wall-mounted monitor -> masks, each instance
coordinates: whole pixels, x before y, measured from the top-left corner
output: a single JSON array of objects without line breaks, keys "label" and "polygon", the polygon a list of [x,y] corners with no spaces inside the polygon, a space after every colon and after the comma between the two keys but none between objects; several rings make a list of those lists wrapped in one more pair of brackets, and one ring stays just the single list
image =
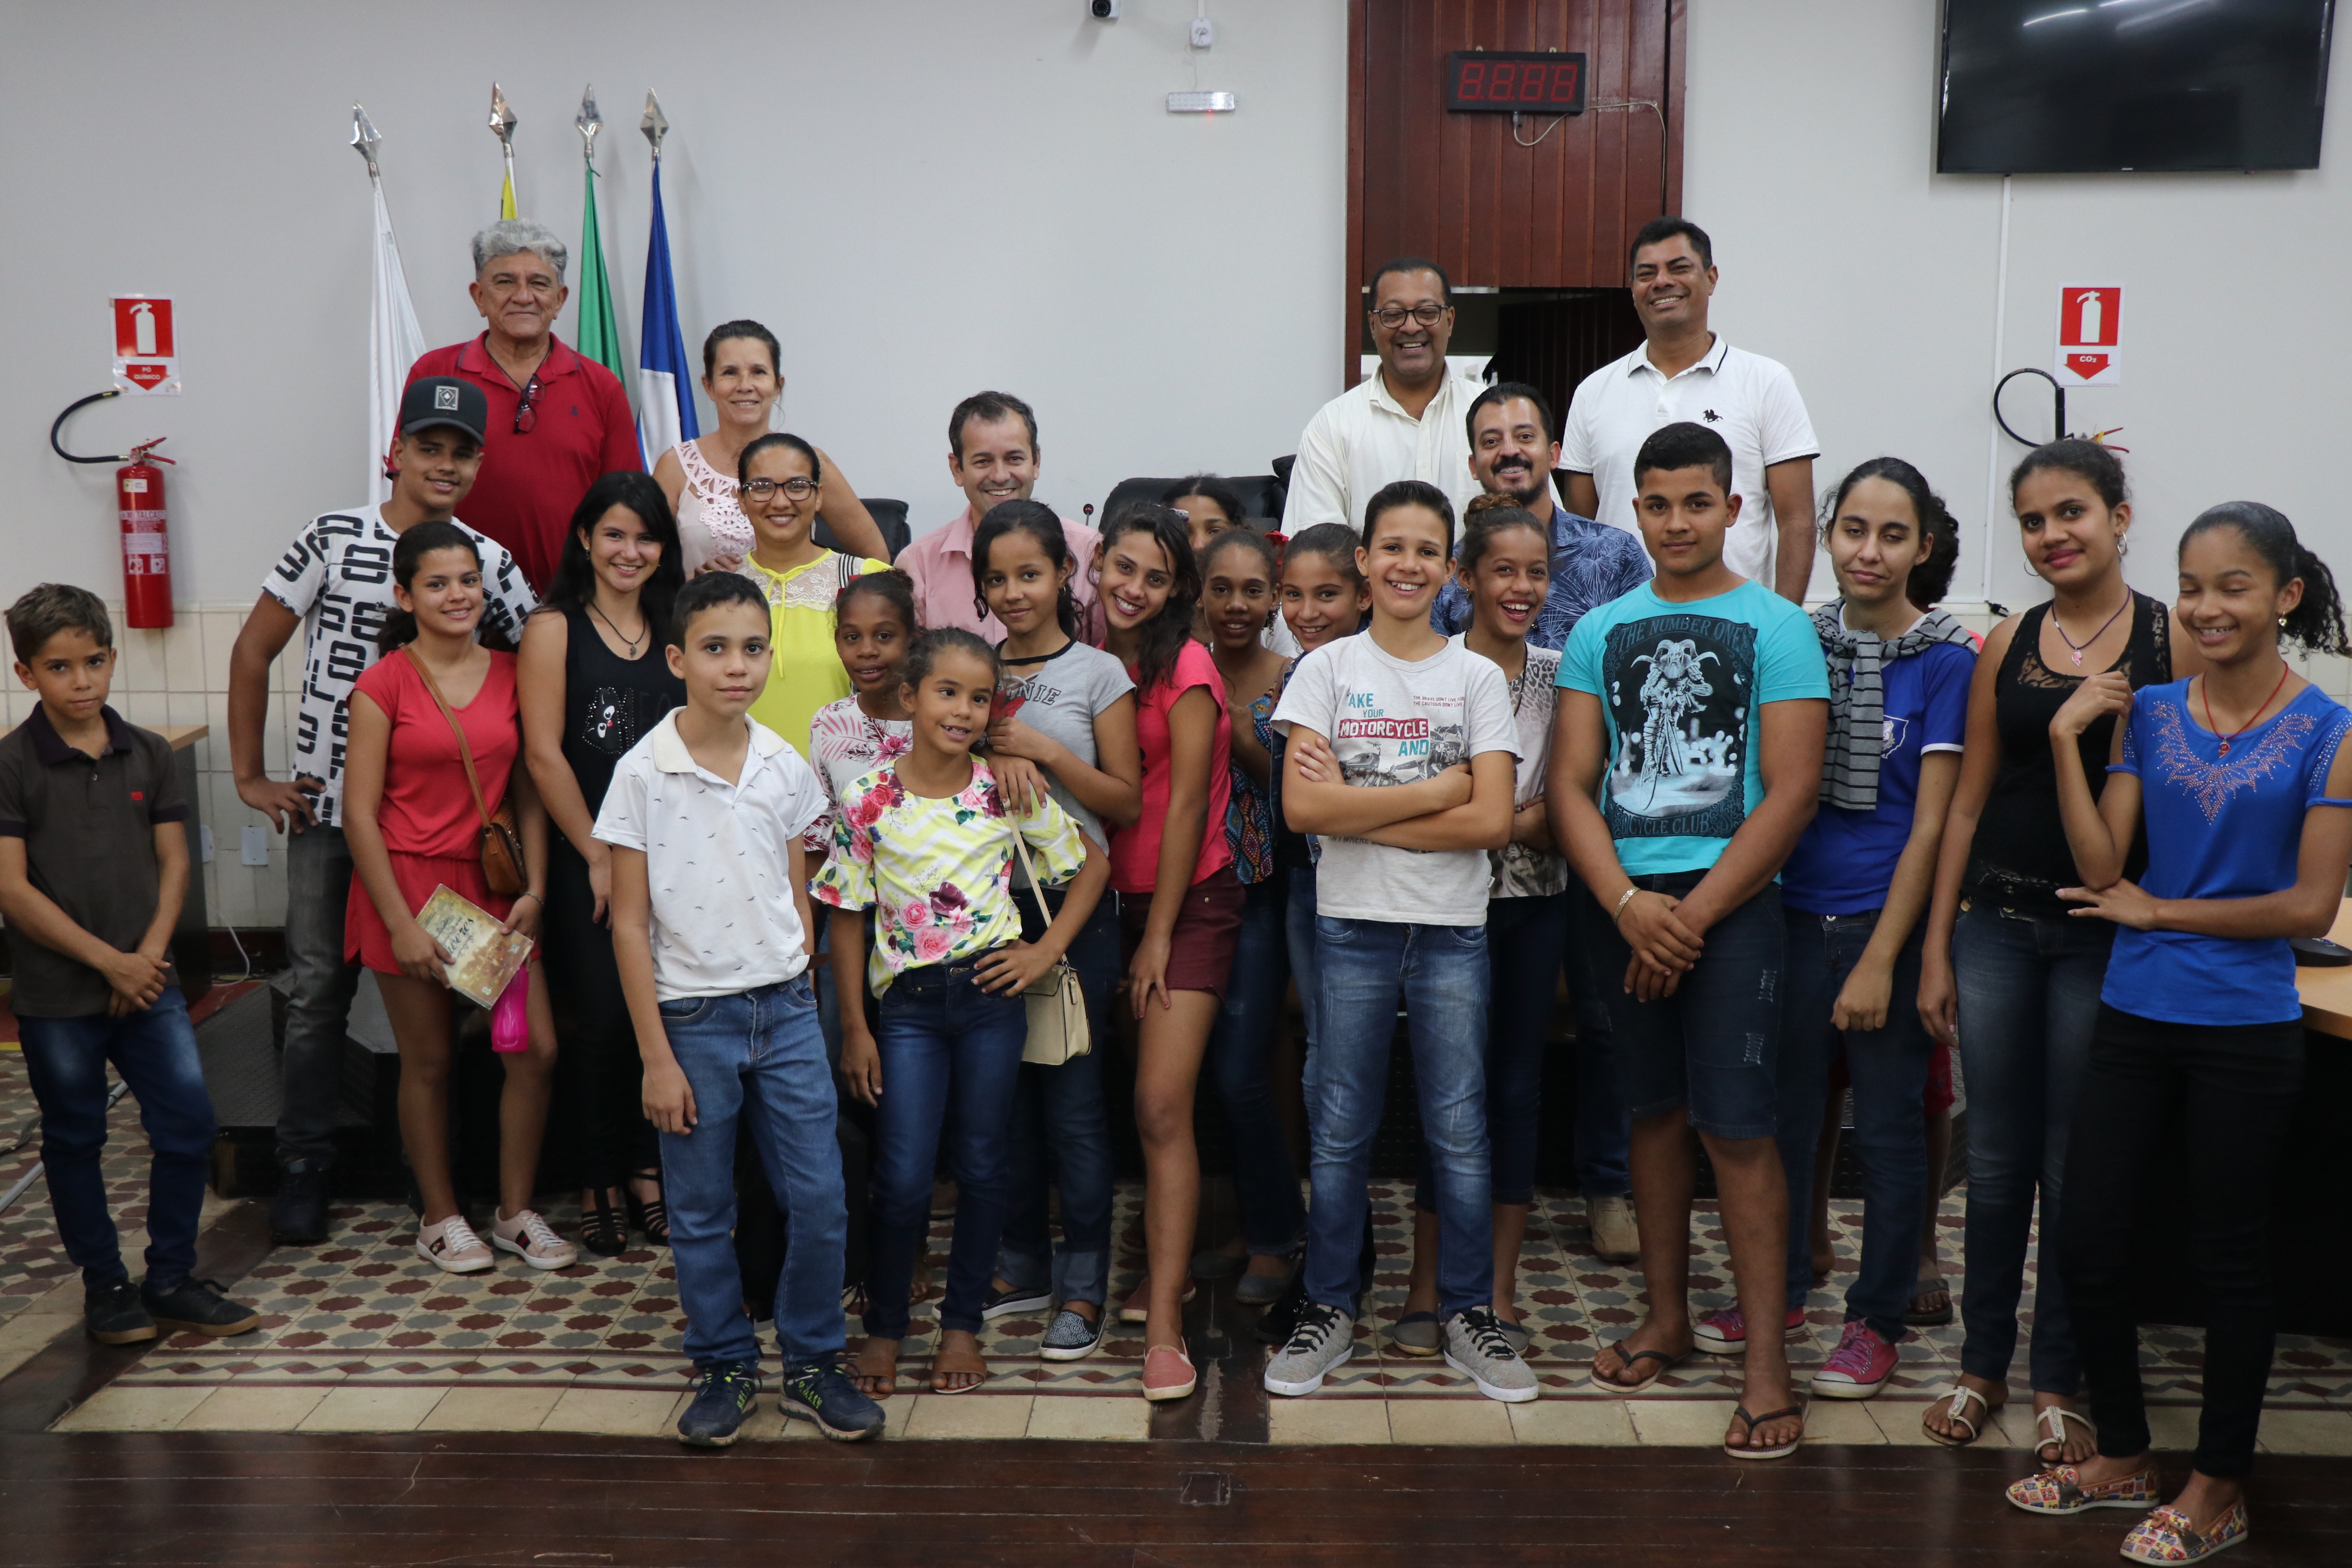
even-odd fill
[{"label": "wall-mounted monitor", "polygon": [[2317,168],[2335,0],[1945,0],[1936,168],[1941,173],[2058,173]]}]

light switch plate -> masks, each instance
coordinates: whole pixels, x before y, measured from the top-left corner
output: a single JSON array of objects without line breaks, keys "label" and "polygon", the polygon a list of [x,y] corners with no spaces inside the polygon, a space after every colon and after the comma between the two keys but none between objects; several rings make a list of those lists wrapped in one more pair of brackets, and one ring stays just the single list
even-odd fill
[{"label": "light switch plate", "polygon": [[209,826],[199,825],[199,851],[200,864],[209,864],[213,862],[215,852],[213,832]]},{"label": "light switch plate", "polygon": [[244,867],[265,868],[268,865],[268,830],[264,826],[249,825],[241,828],[240,862]]}]

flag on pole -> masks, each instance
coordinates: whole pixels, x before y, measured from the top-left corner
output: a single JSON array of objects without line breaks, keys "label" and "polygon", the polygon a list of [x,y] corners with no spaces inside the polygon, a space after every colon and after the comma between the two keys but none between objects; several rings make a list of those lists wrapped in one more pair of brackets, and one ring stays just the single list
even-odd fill
[{"label": "flag on pole", "polygon": [[585,174],[583,234],[579,258],[579,293],[574,347],[583,355],[603,364],[617,377],[621,375],[622,363],[616,316],[602,247],[594,187],[595,173],[591,165]]},{"label": "flag on pole", "polygon": [[366,159],[373,198],[373,275],[370,336],[370,405],[368,483],[370,499],[378,504],[390,498],[390,483],[384,477],[384,462],[394,440],[398,411],[408,374],[425,348],[381,185],[376,150],[382,142],[361,106],[355,103],[352,144]]},{"label": "flag on pole", "polygon": [[653,165],[651,221],[641,331],[638,408],[641,447],[648,469],[679,442],[699,435],[697,407],[678,320],[656,155]]}]

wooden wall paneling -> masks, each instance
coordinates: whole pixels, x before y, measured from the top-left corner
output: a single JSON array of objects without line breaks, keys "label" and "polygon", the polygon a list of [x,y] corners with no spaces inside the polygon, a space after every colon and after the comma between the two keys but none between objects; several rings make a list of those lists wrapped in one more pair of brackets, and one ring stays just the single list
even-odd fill
[{"label": "wooden wall paneling", "polygon": [[1345,224],[1345,276],[1340,292],[1344,317],[1341,388],[1352,387],[1360,378],[1360,334],[1363,331],[1359,287],[1370,265],[1364,259],[1365,240],[1360,217],[1367,205],[1364,192],[1368,104],[1367,64],[1370,33],[1366,16],[1368,0],[1350,0],[1348,58],[1349,96],[1348,130],[1347,218]]}]

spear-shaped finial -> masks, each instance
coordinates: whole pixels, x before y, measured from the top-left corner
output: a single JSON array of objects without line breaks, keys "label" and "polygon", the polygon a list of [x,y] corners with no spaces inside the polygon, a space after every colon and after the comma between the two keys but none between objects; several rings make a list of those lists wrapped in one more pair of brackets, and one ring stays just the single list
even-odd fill
[{"label": "spear-shaped finial", "polygon": [[593,82],[584,87],[580,111],[575,118],[575,126],[583,139],[583,159],[593,170],[594,140],[603,124],[593,95]]},{"label": "spear-shaped finial", "polygon": [[494,81],[488,127],[511,156],[511,137],[518,121],[499,84]]},{"label": "spear-shaped finial", "polygon": [[656,97],[652,89],[647,90],[646,110],[639,128],[651,145],[654,158],[657,162],[660,154],[662,141],[670,126],[659,108]]},{"label": "spear-shaped finial", "polygon": [[371,182],[380,179],[377,153],[381,139],[366,115],[362,106],[355,102],[353,106],[353,129],[351,144],[360,152],[366,163]]}]

